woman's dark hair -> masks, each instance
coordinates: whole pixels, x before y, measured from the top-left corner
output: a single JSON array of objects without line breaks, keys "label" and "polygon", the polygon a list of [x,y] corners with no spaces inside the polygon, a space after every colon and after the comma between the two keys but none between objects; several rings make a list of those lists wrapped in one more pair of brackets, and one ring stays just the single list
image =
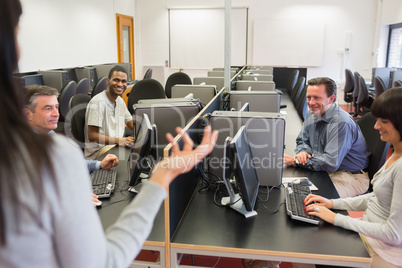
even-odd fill
[{"label": "woman's dark hair", "polygon": [[382,93],[376,98],[372,104],[372,105],[370,110],[374,117],[390,120],[393,125],[400,134],[400,140],[402,140],[402,90],[400,87],[396,87],[387,90]]},{"label": "woman's dark hair", "polygon": [[[42,204],[44,197],[44,192],[42,176],[45,167],[49,167],[50,174],[54,175],[53,169],[51,163],[50,155],[47,150],[51,142],[50,137],[35,134],[23,115],[22,110],[24,101],[22,88],[18,88],[12,76],[13,71],[17,71],[18,67],[18,59],[16,30],[18,26],[19,18],[22,13],[22,8],[19,0],[1,0],[0,3],[0,149],[1,147],[0,159],[0,246],[7,244],[6,229],[6,217],[14,216],[18,220],[21,214],[22,206],[22,196],[18,195],[17,186],[27,182],[38,195],[38,199],[39,205]],[[12,210],[14,215],[5,215],[5,206],[13,206]]]}]

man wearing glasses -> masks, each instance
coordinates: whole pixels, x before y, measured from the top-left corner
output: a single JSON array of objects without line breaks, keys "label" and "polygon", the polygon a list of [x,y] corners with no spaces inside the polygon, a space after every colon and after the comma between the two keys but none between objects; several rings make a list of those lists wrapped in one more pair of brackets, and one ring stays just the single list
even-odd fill
[{"label": "man wearing glasses", "polygon": [[124,100],[120,97],[127,88],[127,72],[122,66],[114,66],[110,71],[107,79],[108,87],[107,89],[93,97],[87,107],[85,119],[86,120],[85,129],[85,156],[89,159],[94,159],[101,155],[116,145],[129,147],[133,145],[133,137],[124,137],[125,124],[133,131],[133,119],[126,106]]}]

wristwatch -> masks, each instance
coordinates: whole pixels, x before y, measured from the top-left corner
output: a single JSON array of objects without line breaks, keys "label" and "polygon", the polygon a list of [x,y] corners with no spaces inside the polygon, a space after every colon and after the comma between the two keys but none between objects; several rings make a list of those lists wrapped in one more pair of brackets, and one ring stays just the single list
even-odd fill
[{"label": "wristwatch", "polygon": [[295,155],[294,160],[296,165],[299,165],[299,161],[296,157]]}]

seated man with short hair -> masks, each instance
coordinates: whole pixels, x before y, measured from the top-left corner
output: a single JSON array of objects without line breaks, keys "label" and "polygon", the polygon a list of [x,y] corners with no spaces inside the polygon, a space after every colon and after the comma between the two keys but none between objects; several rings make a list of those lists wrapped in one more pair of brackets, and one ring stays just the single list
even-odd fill
[{"label": "seated man with short hair", "polygon": [[[51,87],[40,85],[32,85],[25,88],[25,107],[23,108],[23,112],[30,126],[38,133],[46,135],[55,135],[54,129],[57,128],[59,116],[59,104],[57,99],[58,95],[57,89]],[[110,169],[118,164],[119,160],[116,155],[109,154],[101,161],[91,160],[87,160],[88,169],[90,173],[101,168],[104,169]],[[97,197],[93,199],[96,201]]]},{"label": "seated man with short hair", "polygon": [[369,186],[369,180],[367,172],[364,171],[368,166],[370,153],[363,135],[359,127],[352,117],[335,103],[337,90],[336,84],[332,79],[325,77],[320,77],[309,80],[307,90],[307,103],[310,111],[296,140],[297,146],[295,150],[296,156],[284,155],[284,163],[288,165],[295,165],[315,171],[326,171],[328,172],[335,187],[341,197],[352,197],[365,193]]},{"label": "seated man with short hair", "polygon": [[134,141],[133,137],[124,137],[125,125],[133,131],[133,119],[126,106],[124,100],[120,97],[127,88],[127,71],[122,67],[117,65],[110,70],[107,81],[108,84],[108,88],[102,92],[94,96],[88,104],[85,117],[85,156],[89,159],[94,159],[104,153],[113,146],[117,145],[129,147],[133,145]]}]

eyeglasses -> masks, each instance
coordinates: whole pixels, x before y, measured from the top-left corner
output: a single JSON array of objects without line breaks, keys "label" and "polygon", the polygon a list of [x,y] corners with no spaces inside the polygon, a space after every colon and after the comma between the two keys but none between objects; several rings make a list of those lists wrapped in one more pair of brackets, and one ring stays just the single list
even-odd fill
[{"label": "eyeglasses", "polygon": [[120,80],[119,78],[116,78],[112,79],[113,82],[117,84],[121,82],[123,84],[127,84],[127,80]]}]

